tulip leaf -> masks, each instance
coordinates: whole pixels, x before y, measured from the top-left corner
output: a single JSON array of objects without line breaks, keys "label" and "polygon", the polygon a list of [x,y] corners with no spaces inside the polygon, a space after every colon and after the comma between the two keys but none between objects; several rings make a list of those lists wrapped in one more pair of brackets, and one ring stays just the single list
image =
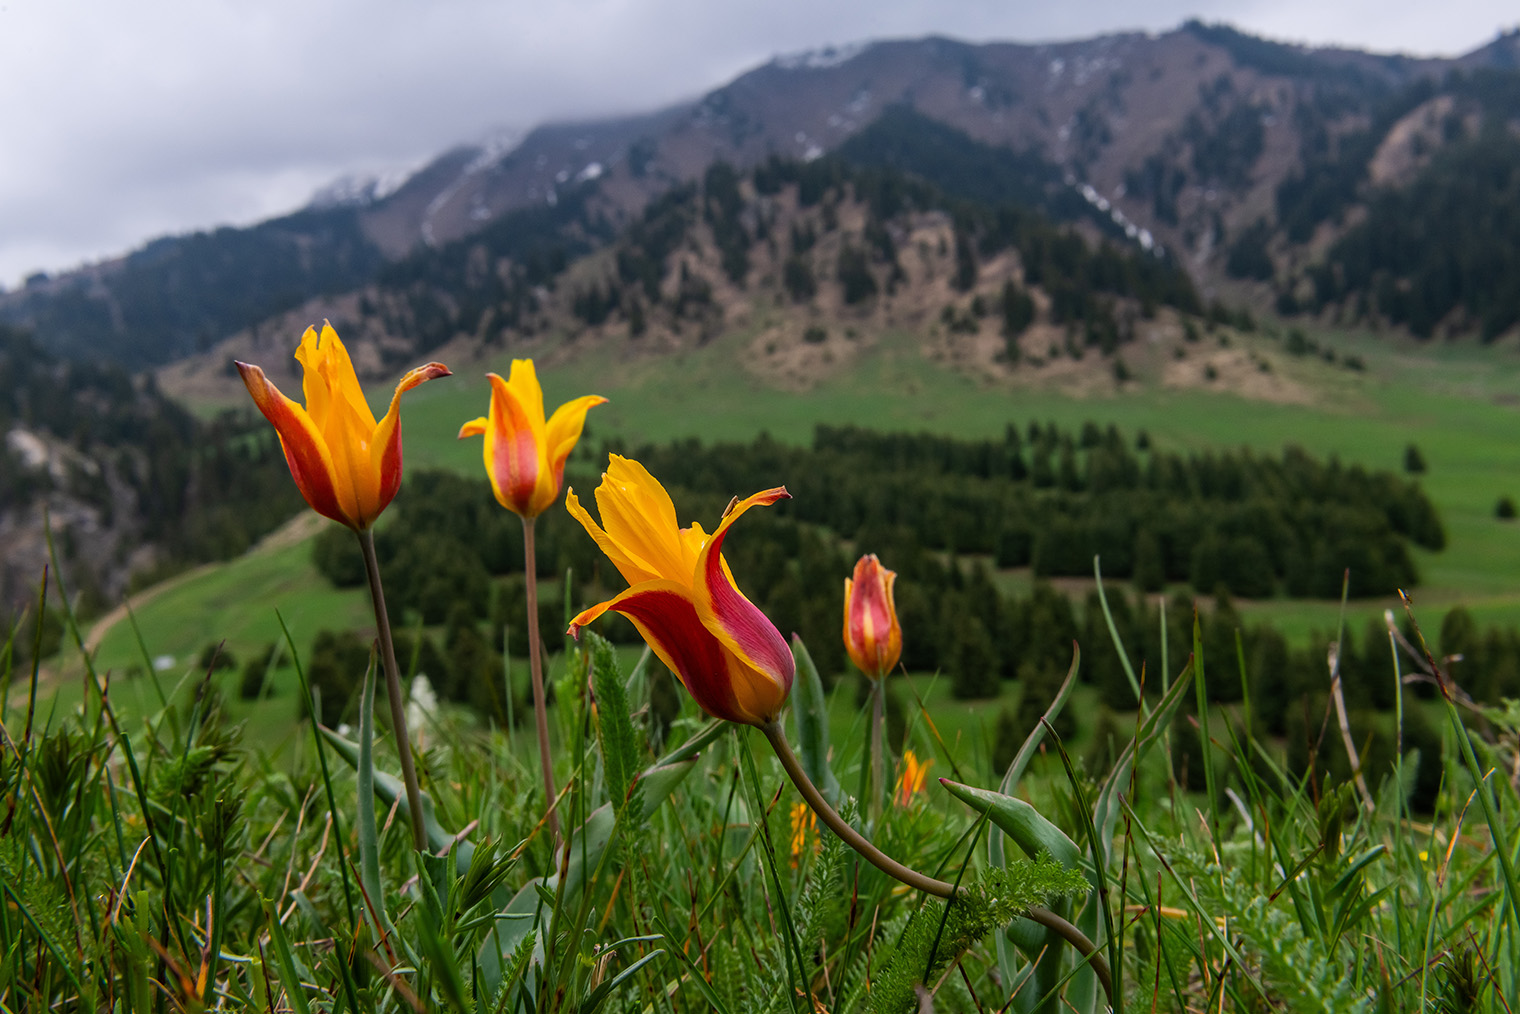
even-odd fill
[{"label": "tulip leaf", "polygon": [[375,652],[372,648],[361,694],[359,758],[357,770],[358,790],[356,833],[358,839],[360,876],[368,901],[366,911],[373,913],[377,937],[393,930],[386,913],[379,861],[378,835],[374,801],[373,778],[374,700],[378,666]]},{"label": "tulip leaf", "polygon": [[1075,684],[1080,665],[1080,648],[1074,641],[1072,659],[1067,676],[1044,713],[1042,719],[1029,734],[1006,771],[1000,785],[1000,792],[1007,793],[1020,779],[1045,737],[1047,723],[1052,724],[1063,709]]},{"label": "tulip leaf", "polygon": [[1194,674],[1194,667],[1191,660],[1153,709],[1145,713],[1135,737],[1124,748],[1098,792],[1093,805],[1093,821],[1097,834],[1097,843],[1104,863],[1111,860],[1112,840],[1121,807],[1121,794],[1127,789],[1134,765],[1158,743],[1169,727],[1173,715],[1183,699]]},{"label": "tulip leaf", "polygon": [[[1007,795],[941,779],[941,783],[954,795],[973,809],[984,814],[1031,857],[1048,854],[1065,870],[1081,872],[1081,851],[1073,841],[1027,802]],[[1062,1009],[1055,991],[1065,977],[1063,940],[1052,930],[1022,917],[1011,921],[999,935],[997,946],[1000,969],[1012,982],[1015,972],[1005,941],[1014,945],[1033,961],[1029,980],[1016,998],[1014,1009],[1027,1012],[1056,1011]],[[1052,910],[1065,918],[1069,915],[1070,903],[1064,899],[1051,904]],[[1004,862],[1000,840],[993,851],[997,862]]]},{"label": "tulip leaf", "polygon": [[[387,807],[398,806],[398,817],[410,818],[404,785],[401,779],[375,768],[373,774],[375,796]],[[454,837],[438,823],[432,798],[425,790],[419,794],[423,812],[423,823],[430,850],[441,851],[454,841]],[[357,771],[359,767],[360,750],[358,745],[324,726],[319,728],[321,733],[338,755]],[[461,840],[456,847],[455,853],[460,865],[467,865],[473,853],[473,845]]]},{"label": "tulip leaf", "polygon": [[984,814],[1016,843],[1031,859],[1046,851],[1066,869],[1081,869],[1081,852],[1075,843],[1063,832],[1039,813],[1032,805],[1022,800],[996,792],[941,779],[941,784],[973,810]]},{"label": "tulip leaf", "polygon": [[828,707],[817,668],[800,636],[793,634],[792,649],[796,664],[796,678],[792,693],[793,711],[797,737],[797,750],[805,772],[828,800],[837,807],[839,803],[840,785],[829,764]]}]

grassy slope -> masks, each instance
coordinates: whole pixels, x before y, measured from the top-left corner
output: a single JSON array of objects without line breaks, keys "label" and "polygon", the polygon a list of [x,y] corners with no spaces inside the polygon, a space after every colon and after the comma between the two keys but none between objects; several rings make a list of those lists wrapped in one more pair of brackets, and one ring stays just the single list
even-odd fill
[{"label": "grassy slope", "polygon": [[[1208,390],[1168,390],[1152,383],[1101,396],[1076,398],[1037,389],[1038,370],[1025,369],[1028,382],[994,386],[924,364],[904,336],[888,336],[857,370],[824,380],[806,392],[774,392],[747,375],[734,359],[745,338],[741,333],[673,358],[621,362],[606,350],[592,350],[571,364],[542,371],[549,406],[593,390],[612,399],[590,415],[594,435],[618,435],[633,444],[683,437],[744,440],[765,429],[782,441],[807,442],[816,423],[857,423],[882,429],[931,430],[969,437],[1000,435],[1007,424],[1050,420],[1070,429],[1089,419],[1130,432],[1144,427],[1157,447],[1188,450],[1242,445],[1273,453],[1289,443],[1373,467],[1399,468],[1406,443],[1418,443],[1430,468],[1424,480],[1447,525],[1450,547],[1442,553],[1417,553],[1424,581],[1415,596],[1420,618],[1433,634],[1446,607],[1465,602],[1481,623],[1520,624],[1520,532],[1491,516],[1498,495],[1520,492],[1520,450],[1513,442],[1517,411],[1508,396],[1520,380],[1520,362],[1512,350],[1463,346],[1400,351],[1365,336],[1316,336],[1368,361],[1369,369],[1359,374],[1311,360],[1289,360],[1269,338],[1250,339],[1282,371],[1320,393],[1315,406],[1273,405]],[[209,640],[224,638],[240,659],[280,634],[273,609],[281,609],[301,646],[322,626],[362,628],[371,622],[363,593],[326,588],[303,544],[233,562],[143,605],[137,616],[150,653],[175,655],[179,674]],[[407,463],[479,470],[479,442],[454,439],[460,422],[485,409],[487,369],[508,370],[507,357],[455,366],[457,377],[424,386],[408,395],[405,407]],[[1335,627],[1338,603],[1277,600],[1242,604],[1248,618],[1269,618],[1297,640]],[[125,624],[106,636],[97,659],[118,673],[142,658]],[[1392,601],[1353,603],[1347,620],[1357,632]],[[589,485],[592,462],[581,461],[569,481]],[[279,699],[263,705],[273,724],[290,706]],[[786,481],[786,476],[755,476],[755,487]],[[1005,575],[1009,586],[1025,586],[1028,575]]]},{"label": "grassy slope", "polygon": [[[1512,348],[1434,345],[1409,350],[1366,335],[1331,334],[1314,337],[1369,363],[1363,374],[1284,354],[1271,338],[1250,339],[1279,370],[1299,380],[1317,396],[1312,406],[1270,404],[1210,390],[1177,390],[1144,383],[1104,396],[1077,398],[1037,389],[1038,370],[1025,369],[1029,384],[991,385],[924,364],[903,336],[892,336],[855,372],[830,378],[805,393],[766,390],[733,360],[744,336],[731,336],[673,360],[620,361],[596,352],[562,368],[543,371],[548,405],[591,390],[609,396],[611,403],[592,412],[590,426],[595,435],[617,434],[632,443],[695,436],[708,440],[747,439],[764,429],[782,441],[807,442],[816,423],[856,423],[880,429],[930,430],[967,437],[1000,436],[1009,421],[1024,427],[1032,418],[1074,428],[1089,419],[1132,433],[1144,427],[1157,447],[1182,451],[1244,446],[1275,454],[1288,444],[1375,468],[1400,469],[1406,444],[1419,444],[1429,468],[1423,482],[1447,526],[1448,548],[1441,553],[1415,552],[1423,579],[1413,598],[1431,626],[1450,604],[1466,603],[1480,623],[1520,624],[1520,529],[1493,519],[1494,504],[1501,494],[1520,495],[1519,359]],[[506,370],[505,359],[463,369],[452,390],[430,385],[409,396],[408,447],[430,449],[432,462],[449,467],[479,468],[478,445],[452,442],[465,406],[485,405],[484,369]],[[1335,627],[1339,604],[1280,600],[1245,604],[1244,613],[1270,619],[1295,638]],[[1354,603],[1348,615],[1354,631],[1395,601]],[[786,476],[755,476],[756,488],[785,480]]]}]

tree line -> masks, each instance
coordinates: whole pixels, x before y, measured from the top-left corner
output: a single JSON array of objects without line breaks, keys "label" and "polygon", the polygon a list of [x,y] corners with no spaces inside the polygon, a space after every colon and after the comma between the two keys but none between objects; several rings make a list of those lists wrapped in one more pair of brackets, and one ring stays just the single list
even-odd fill
[{"label": "tree line", "polygon": [[1417,483],[1394,474],[1315,458],[1292,446],[1276,457],[1245,450],[1179,454],[1134,448],[1113,428],[1087,423],[1076,434],[1037,421],[1024,430],[1010,425],[1001,440],[968,441],[922,434],[882,434],[854,427],[818,427],[811,448],[797,449],[762,436],[749,444],[703,444],[694,440],[637,449],[634,455],[667,481],[720,496],[745,486],[747,477],[787,477],[797,518],[847,535],[873,524],[903,525],[926,549],[991,556],[1000,567],[1031,567],[1038,577],[1087,576],[1094,554],[1104,559],[1105,573],[1153,592],[1170,582],[1189,582],[1200,595],[1221,587],[1238,596],[1339,597],[1342,571],[1352,569],[1352,597],[1386,595],[1419,580],[1408,544],[1439,550],[1446,540],[1439,516]]},{"label": "tree line", "polygon": [[[725,544],[725,556],[744,589],[784,633],[800,633],[829,685],[850,670],[840,638],[844,578],[859,552],[874,551],[897,573],[897,606],[905,634],[903,665],[912,672],[939,674],[960,698],[999,697],[1006,679],[1016,681],[1021,693],[998,717],[996,743],[1016,743],[1031,729],[1068,670],[1074,642],[1082,646],[1081,676],[1116,713],[1132,709],[1135,692],[1109,632],[1109,617],[1149,695],[1180,671],[1193,649],[1195,621],[1207,664],[1210,701],[1234,706],[1240,720],[1287,742],[1295,770],[1343,763],[1319,734],[1329,687],[1326,647],[1336,636],[1328,630],[1297,646],[1268,624],[1244,625],[1224,582],[1207,595],[1153,595],[1115,579],[1105,585],[1107,612],[1095,589],[1078,601],[1040,578],[1024,594],[1006,591],[989,555],[923,536],[935,530],[886,511],[820,521],[809,505],[823,504],[822,513],[850,508],[851,494],[827,501],[827,487],[842,482],[847,469],[869,476],[921,465],[931,486],[961,474],[987,481],[1016,472],[1014,448],[1062,431],[1046,423],[1017,444],[820,427],[813,449],[785,448],[760,438],[747,450],[686,444],[640,449],[637,455],[668,485],[683,524],[698,520],[710,529],[734,491],[785,480],[795,499],[747,516]],[[388,605],[401,630],[399,654],[427,676],[441,695],[504,722],[508,708],[502,653],[520,658],[526,649],[520,522],[496,504],[486,481],[442,472],[416,471],[376,535],[386,566]],[[540,576],[546,585],[538,620],[547,645],[563,644],[568,613],[619,592],[625,584],[573,518],[558,509],[539,518]],[[1375,750],[1392,751],[1383,715],[1396,695],[1387,631],[1380,622],[1342,636],[1338,662],[1354,730]],[[1454,610],[1441,633],[1442,650],[1464,655],[1475,695],[1520,695],[1520,635],[1481,630]],[[368,660],[368,644],[354,633],[323,632],[309,651],[308,671],[334,721],[351,698]],[[1297,454],[1278,459],[1234,458],[1237,467],[1178,459],[1184,476],[1219,495],[1254,471],[1276,475],[1264,485],[1293,487],[1286,474],[1315,465],[1321,480],[1336,467]],[[342,586],[363,583],[362,563],[347,532],[335,528],[318,538],[313,556],[321,572]],[[598,622],[599,632],[620,643],[638,644],[638,634],[623,618],[611,615]],[[572,484],[588,506],[594,501],[587,452],[578,452]],[[1088,426],[1072,442],[1088,452],[1110,443],[1109,430]],[[1406,741],[1437,735],[1415,715],[1406,727]],[[887,490],[881,499],[924,493]],[[1104,556],[1105,577],[1117,577]]]},{"label": "tree line", "polygon": [[[33,460],[13,438],[0,445],[0,513],[21,513],[44,501],[52,507],[55,544],[72,592],[80,593],[77,607],[86,614],[105,603],[107,587],[120,586],[132,551],[146,544],[153,548],[153,566],[134,580],[149,581],[192,564],[236,555],[292,515],[301,503],[274,433],[253,409],[229,412],[209,421],[201,421],[159,391],[150,375],[134,376],[117,365],[62,359],[39,347],[28,333],[0,325],[0,434],[26,433],[44,449],[48,460]],[[8,631],[21,612],[33,613],[38,575],[22,575],[17,582],[30,591],[7,587],[0,603],[0,629]],[[75,531],[76,507],[88,510],[93,520],[77,523],[119,532],[117,557],[105,558],[84,551],[85,530]]]}]

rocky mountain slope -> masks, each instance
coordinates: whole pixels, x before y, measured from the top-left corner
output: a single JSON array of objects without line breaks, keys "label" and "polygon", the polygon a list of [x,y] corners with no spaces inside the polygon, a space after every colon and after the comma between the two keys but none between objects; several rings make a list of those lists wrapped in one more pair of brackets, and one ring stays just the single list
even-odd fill
[{"label": "rocky mountain slope", "polygon": [[[0,295],[0,317],[30,325],[51,348],[140,365],[168,362],[312,298],[354,291],[422,248],[449,260],[450,244],[522,221],[521,213],[564,220],[563,202],[578,203],[576,241],[589,250],[638,217],[648,202],[722,161],[744,169],[776,156],[806,161],[836,149],[902,107],[1039,167],[1132,233],[1174,253],[1203,291],[1293,312],[1395,324],[1419,334],[1479,332],[1491,338],[1520,321],[1520,305],[1491,282],[1517,263],[1515,233],[1505,227],[1520,181],[1512,156],[1520,109],[1520,34],[1511,33],[1458,60],[1420,59],[1283,45],[1194,21],[1163,35],[1125,34],[1066,43],[973,45],[940,38],[879,42],[774,60],[691,102],[641,116],[540,127],[515,144],[465,146],[446,153],[390,193],[359,185],[327,194],[322,205],[262,226],[159,240],[120,260]],[[1397,255],[1412,204],[1448,230],[1450,242],[1426,258]]]}]

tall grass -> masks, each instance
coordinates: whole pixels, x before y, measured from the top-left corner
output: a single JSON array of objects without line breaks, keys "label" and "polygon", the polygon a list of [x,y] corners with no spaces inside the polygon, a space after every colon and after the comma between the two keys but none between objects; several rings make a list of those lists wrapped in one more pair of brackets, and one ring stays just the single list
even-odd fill
[{"label": "tall grass", "polygon": [[[124,721],[113,705],[111,675],[86,664],[83,704],[59,708],[0,651],[0,676],[30,684],[0,721],[0,1002],[6,1010],[135,1011],[1102,1011],[1107,1005],[1095,962],[1028,914],[1041,901],[1092,941],[1125,1011],[1510,1011],[1520,990],[1520,883],[1516,879],[1520,706],[1478,708],[1446,682],[1447,755],[1401,755],[1389,770],[1363,772],[1370,798],[1316,770],[1290,772],[1280,749],[1231,712],[1208,718],[1211,684],[1273,678],[1198,652],[1170,673],[1136,671],[1131,734],[1093,771],[1042,725],[1006,771],[992,771],[983,753],[940,739],[927,709],[910,718],[910,745],[957,777],[868,818],[844,788],[860,784],[862,742],[830,743],[824,690],[804,661],[788,724],[802,764],[851,823],[896,859],[963,887],[950,906],[901,888],[802,817],[796,794],[756,733],[707,722],[688,704],[661,742],[648,706],[648,657],[629,672],[594,638],[563,661],[555,686],[557,810],[568,844],[556,851],[544,819],[543,782],[523,739],[452,710],[424,712],[416,735],[428,851],[412,851],[393,744],[369,706],[352,737],[307,724],[300,748],[277,759],[228,720],[212,674],[189,677],[141,717]],[[1203,791],[1187,792],[1171,765],[1177,736],[1197,737],[1208,766]],[[1410,787],[1420,764],[1445,771],[1434,814],[1410,812]],[[1402,652],[1390,627],[1390,674],[1405,705],[1409,669],[1436,661]],[[1029,761],[1041,753],[1058,762],[1035,778]],[[1078,676],[1074,674],[1046,715],[1053,721]],[[1181,726],[1173,718],[1191,708],[1202,720]]]}]

